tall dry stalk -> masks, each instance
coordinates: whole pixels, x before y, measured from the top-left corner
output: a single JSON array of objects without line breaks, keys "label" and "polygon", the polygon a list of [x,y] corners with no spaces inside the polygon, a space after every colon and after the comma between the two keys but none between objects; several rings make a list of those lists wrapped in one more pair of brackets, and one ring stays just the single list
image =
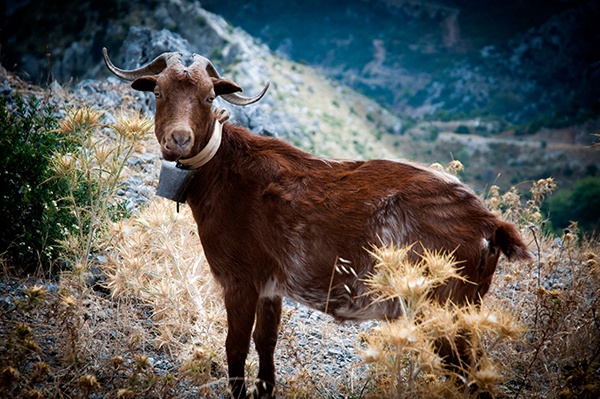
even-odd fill
[{"label": "tall dry stalk", "polygon": [[[124,213],[123,204],[116,199],[116,189],[122,178],[122,174],[128,160],[139,141],[149,134],[152,128],[152,123],[137,114],[128,115],[123,113],[117,116],[117,123],[109,124],[102,122],[102,112],[89,107],[68,110],[57,131],[71,138],[73,151],[68,153],[58,153],[53,155],[53,164],[57,179],[63,180],[68,195],[58,200],[61,206],[68,207],[75,219],[73,226],[65,226],[65,238],[60,242],[64,255],[72,264],[76,272],[87,270],[93,250],[105,239],[107,221]],[[105,128],[112,132],[109,137],[98,132]]]}]

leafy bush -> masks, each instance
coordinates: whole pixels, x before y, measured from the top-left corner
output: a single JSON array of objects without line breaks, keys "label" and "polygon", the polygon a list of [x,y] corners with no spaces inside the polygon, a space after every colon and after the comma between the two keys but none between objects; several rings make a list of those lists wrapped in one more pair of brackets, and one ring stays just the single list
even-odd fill
[{"label": "leafy bush", "polygon": [[110,127],[116,133],[114,138],[105,137],[100,139],[93,138],[98,129],[105,126],[101,121],[102,113],[85,107],[75,110],[68,110],[65,118],[59,122],[53,115],[52,107],[44,106],[33,96],[27,100],[17,95],[14,110],[6,107],[6,100],[1,99],[0,122],[0,161],[4,168],[0,178],[0,184],[3,190],[0,200],[0,225],[4,226],[0,234],[0,253],[5,263],[15,270],[30,272],[39,267],[43,270],[50,270],[60,257],[69,264],[85,268],[90,254],[101,238],[101,232],[109,219],[114,220],[127,215],[122,202],[114,198],[114,193],[126,162],[138,140],[148,133],[151,123],[138,117],[121,117]]},{"label": "leafy bush", "polygon": [[63,227],[72,225],[73,220],[69,212],[57,206],[56,198],[60,196],[64,189],[60,182],[51,180],[50,159],[49,155],[56,151],[67,152],[71,146],[67,139],[53,130],[58,125],[51,106],[43,106],[37,98],[32,97],[25,101],[21,96],[15,95],[13,109],[8,109],[6,99],[0,97],[0,163],[3,169],[0,175],[0,185],[2,192],[0,199],[0,252],[9,264],[30,271],[40,265],[47,269],[57,254],[56,242],[63,236]]},{"label": "leafy bush", "polygon": [[600,178],[589,176],[576,182],[573,189],[563,190],[558,191],[555,195],[548,199],[543,209],[546,213],[551,221],[551,225],[557,232],[569,226],[572,221],[578,221],[578,225],[581,230],[587,232],[596,231],[600,231]]}]

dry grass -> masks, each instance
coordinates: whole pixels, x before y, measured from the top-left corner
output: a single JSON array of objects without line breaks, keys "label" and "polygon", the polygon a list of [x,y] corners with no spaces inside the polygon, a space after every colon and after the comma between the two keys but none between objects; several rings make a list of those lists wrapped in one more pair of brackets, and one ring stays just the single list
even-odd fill
[{"label": "dry grass", "polygon": [[[152,319],[158,334],[155,339],[157,347],[166,346],[170,352],[179,356],[193,348],[193,362],[205,361],[209,364],[215,359],[224,359],[223,344],[226,332],[226,320],[224,307],[220,298],[220,289],[212,278],[202,251],[189,207],[182,207],[179,214],[173,202],[157,197],[149,206],[143,209],[135,219],[127,219],[115,224],[111,233],[113,243],[105,270],[108,276],[107,286],[115,299],[132,299],[141,300],[152,306]],[[200,367],[196,363],[189,368]]]}]

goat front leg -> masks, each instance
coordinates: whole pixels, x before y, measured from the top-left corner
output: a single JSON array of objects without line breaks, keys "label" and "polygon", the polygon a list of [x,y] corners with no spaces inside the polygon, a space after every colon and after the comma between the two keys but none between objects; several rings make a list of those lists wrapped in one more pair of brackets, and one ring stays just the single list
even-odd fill
[{"label": "goat front leg", "polygon": [[253,336],[255,346],[259,356],[259,369],[258,378],[253,393],[253,397],[263,399],[270,399],[274,398],[275,375],[274,354],[277,341],[282,309],[282,298],[278,296],[260,298],[258,303],[256,315],[257,315],[256,324]]},{"label": "goat front leg", "polygon": [[234,286],[225,292],[225,304],[227,313],[228,329],[226,341],[226,350],[229,374],[229,385],[231,390],[231,394],[234,399],[244,399],[246,396],[246,388],[244,378],[244,371],[246,358],[248,353],[258,298],[258,293],[251,289],[246,289]]}]

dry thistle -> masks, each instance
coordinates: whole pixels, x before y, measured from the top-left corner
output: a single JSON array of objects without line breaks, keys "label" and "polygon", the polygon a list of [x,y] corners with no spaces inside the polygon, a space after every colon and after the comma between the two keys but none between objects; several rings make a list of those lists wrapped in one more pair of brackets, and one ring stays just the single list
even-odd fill
[{"label": "dry thistle", "polygon": [[551,194],[556,188],[556,184],[552,177],[544,179],[540,179],[532,184],[530,191],[532,194],[532,199],[537,205],[541,205],[546,195]]},{"label": "dry thistle", "polygon": [[1,383],[0,386],[5,387],[9,387],[15,382],[19,380],[21,376],[19,372],[14,368],[10,366],[5,366],[0,372]]},{"label": "dry thistle", "polygon": [[133,141],[138,141],[143,139],[153,130],[153,122],[150,120],[144,117],[139,113],[135,113],[129,114],[122,112],[116,117],[116,122],[112,127],[115,132],[126,139]]},{"label": "dry thistle", "polygon": [[70,295],[66,295],[64,296],[62,295],[60,296],[61,300],[61,304],[67,308],[73,308],[77,306],[77,302],[75,298],[74,298]]},{"label": "dry thistle", "polygon": [[40,390],[36,389],[27,389],[23,394],[23,398],[28,399],[42,399],[45,397],[43,393]]},{"label": "dry thistle", "polygon": [[25,294],[32,305],[35,305],[42,301],[45,297],[47,293],[47,291],[45,287],[40,285],[35,285],[25,289]]},{"label": "dry thistle", "polygon": [[50,365],[45,362],[41,361],[37,361],[39,362],[34,363],[32,367],[32,381],[35,381],[42,378],[43,376],[47,375],[50,371]]},{"label": "dry thistle", "polygon": [[99,166],[101,166],[105,164],[113,152],[113,149],[107,145],[103,144],[98,144],[93,147],[95,159]]},{"label": "dry thistle", "polygon": [[421,312],[418,316],[419,325],[429,338],[434,339],[444,337],[449,340],[459,334],[460,328],[459,322],[456,316],[457,309],[450,303],[448,303],[443,306],[436,303],[428,302],[421,310]]},{"label": "dry thistle", "polygon": [[64,154],[56,153],[53,157],[53,169],[61,176],[69,176],[73,171],[76,166],[76,161],[71,153]]},{"label": "dry thistle", "polygon": [[429,279],[435,280],[435,284],[438,285],[451,278],[457,278],[465,280],[462,276],[458,274],[457,266],[461,263],[454,259],[454,252],[440,251],[433,251],[423,247],[423,254],[421,254],[421,262],[425,268]]},{"label": "dry thistle", "polygon": [[458,313],[461,327],[465,330],[476,334],[480,337],[487,333],[496,335],[500,339],[515,339],[525,331],[524,328],[517,323],[513,316],[508,313],[498,309],[493,310],[491,309],[470,304],[462,309]]},{"label": "dry thistle", "polygon": [[135,397],[136,395],[135,391],[134,391],[130,389],[122,388],[117,391],[117,398],[120,399],[130,399]]},{"label": "dry thistle", "polygon": [[446,253],[438,251],[431,251],[424,248],[419,261],[415,262],[408,258],[413,245],[398,249],[395,246],[376,248],[371,252],[376,261],[373,274],[368,277],[365,281],[370,288],[368,294],[373,295],[377,301],[384,301],[402,298],[407,301],[426,301],[426,295],[449,278],[465,279],[458,274],[456,267],[457,263],[454,259],[453,253]]},{"label": "dry thistle", "polygon": [[379,347],[379,346],[373,344],[369,344],[366,349],[362,350],[361,352],[361,356],[366,363],[370,363],[380,361],[384,354],[380,348]]},{"label": "dry thistle", "polygon": [[430,165],[430,168],[438,170],[443,171],[445,170],[443,166],[439,162],[438,164],[437,162]]},{"label": "dry thistle", "polygon": [[83,130],[93,129],[101,125],[100,120],[103,115],[103,112],[94,109],[88,106],[83,106],[85,107],[74,109],[76,108],[67,109],[65,118],[60,122],[59,127],[56,131],[66,134],[73,133]]},{"label": "dry thistle", "polygon": [[91,391],[100,387],[100,385],[95,376],[88,374],[80,377],[78,381],[81,388],[84,394],[84,396],[88,396]]},{"label": "dry thistle", "polygon": [[480,367],[472,373],[473,382],[478,387],[479,391],[487,392],[492,393],[496,391],[496,388],[503,380],[501,375],[495,366],[487,361],[485,361],[483,366]]},{"label": "dry thistle", "polygon": [[421,345],[420,349],[417,354],[417,363],[422,370],[426,370],[431,373],[435,373],[441,376],[444,372],[443,371],[444,364],[443,360],[436,352],[433,343],[429,342],[426,346],[426,344]]},{"label": "dry thistle", "polygon": [[390,344],[396,346],[397,348],[406,350],[406,348],[410,347],[422,339],[420,329],[412,321],[402,318],[393,322],[387,323],[382,327],[380,327],[381,335],[384,340]]},{"label": "dry thistle", "polygon": [[23,342],[22,344],[24,348],[28,351],[33,352],[39,352],[41,349],[39,345],[36,341],[32,339],[26,338]]},{"label": "dry thistle", "polygon": [[374,296],[376,301],[383,301],[392,300],[403,296],[398,290],[398,285],[402,291],[411,288],[409,287],[419,288],[420,273],[415,273],[413,265],[408,259],[408,254],[413,246],[398,248],[392,245],[388,247],[374,247],[370,253],[374,258],[376,262],[373,273],[365,280],[370,289],[367,293]]},{"label": "dry thistle", "polygon": [[121,367],[122,366],[124,362],[124,358],[122,356],[116,355],[118,356],[114,356],[111,360],[113,364],[113,366],[117,369]]},{"label": "dry thistle", "polygon": [[17,336],[22,339],[23,339],[30,336],[33,332],[32,328],[27,324],[20,322],[16,324],[16,328]]},{"label": "dry thistle", "polygon": [[152,366],[148,356],[147,356],[143,354],[136,354],[134,357],[134,362],[140,371],[141,370],[146,368],[150,368]]},{"label": "dry thistle", "polygon": [[464,170],[464,166],[463,165],[460,161],[456,160],[452,160],[449,164],[447,169],[447,173],[448,172],[454,175],[455,175],[459,174],[457,173]]}]

